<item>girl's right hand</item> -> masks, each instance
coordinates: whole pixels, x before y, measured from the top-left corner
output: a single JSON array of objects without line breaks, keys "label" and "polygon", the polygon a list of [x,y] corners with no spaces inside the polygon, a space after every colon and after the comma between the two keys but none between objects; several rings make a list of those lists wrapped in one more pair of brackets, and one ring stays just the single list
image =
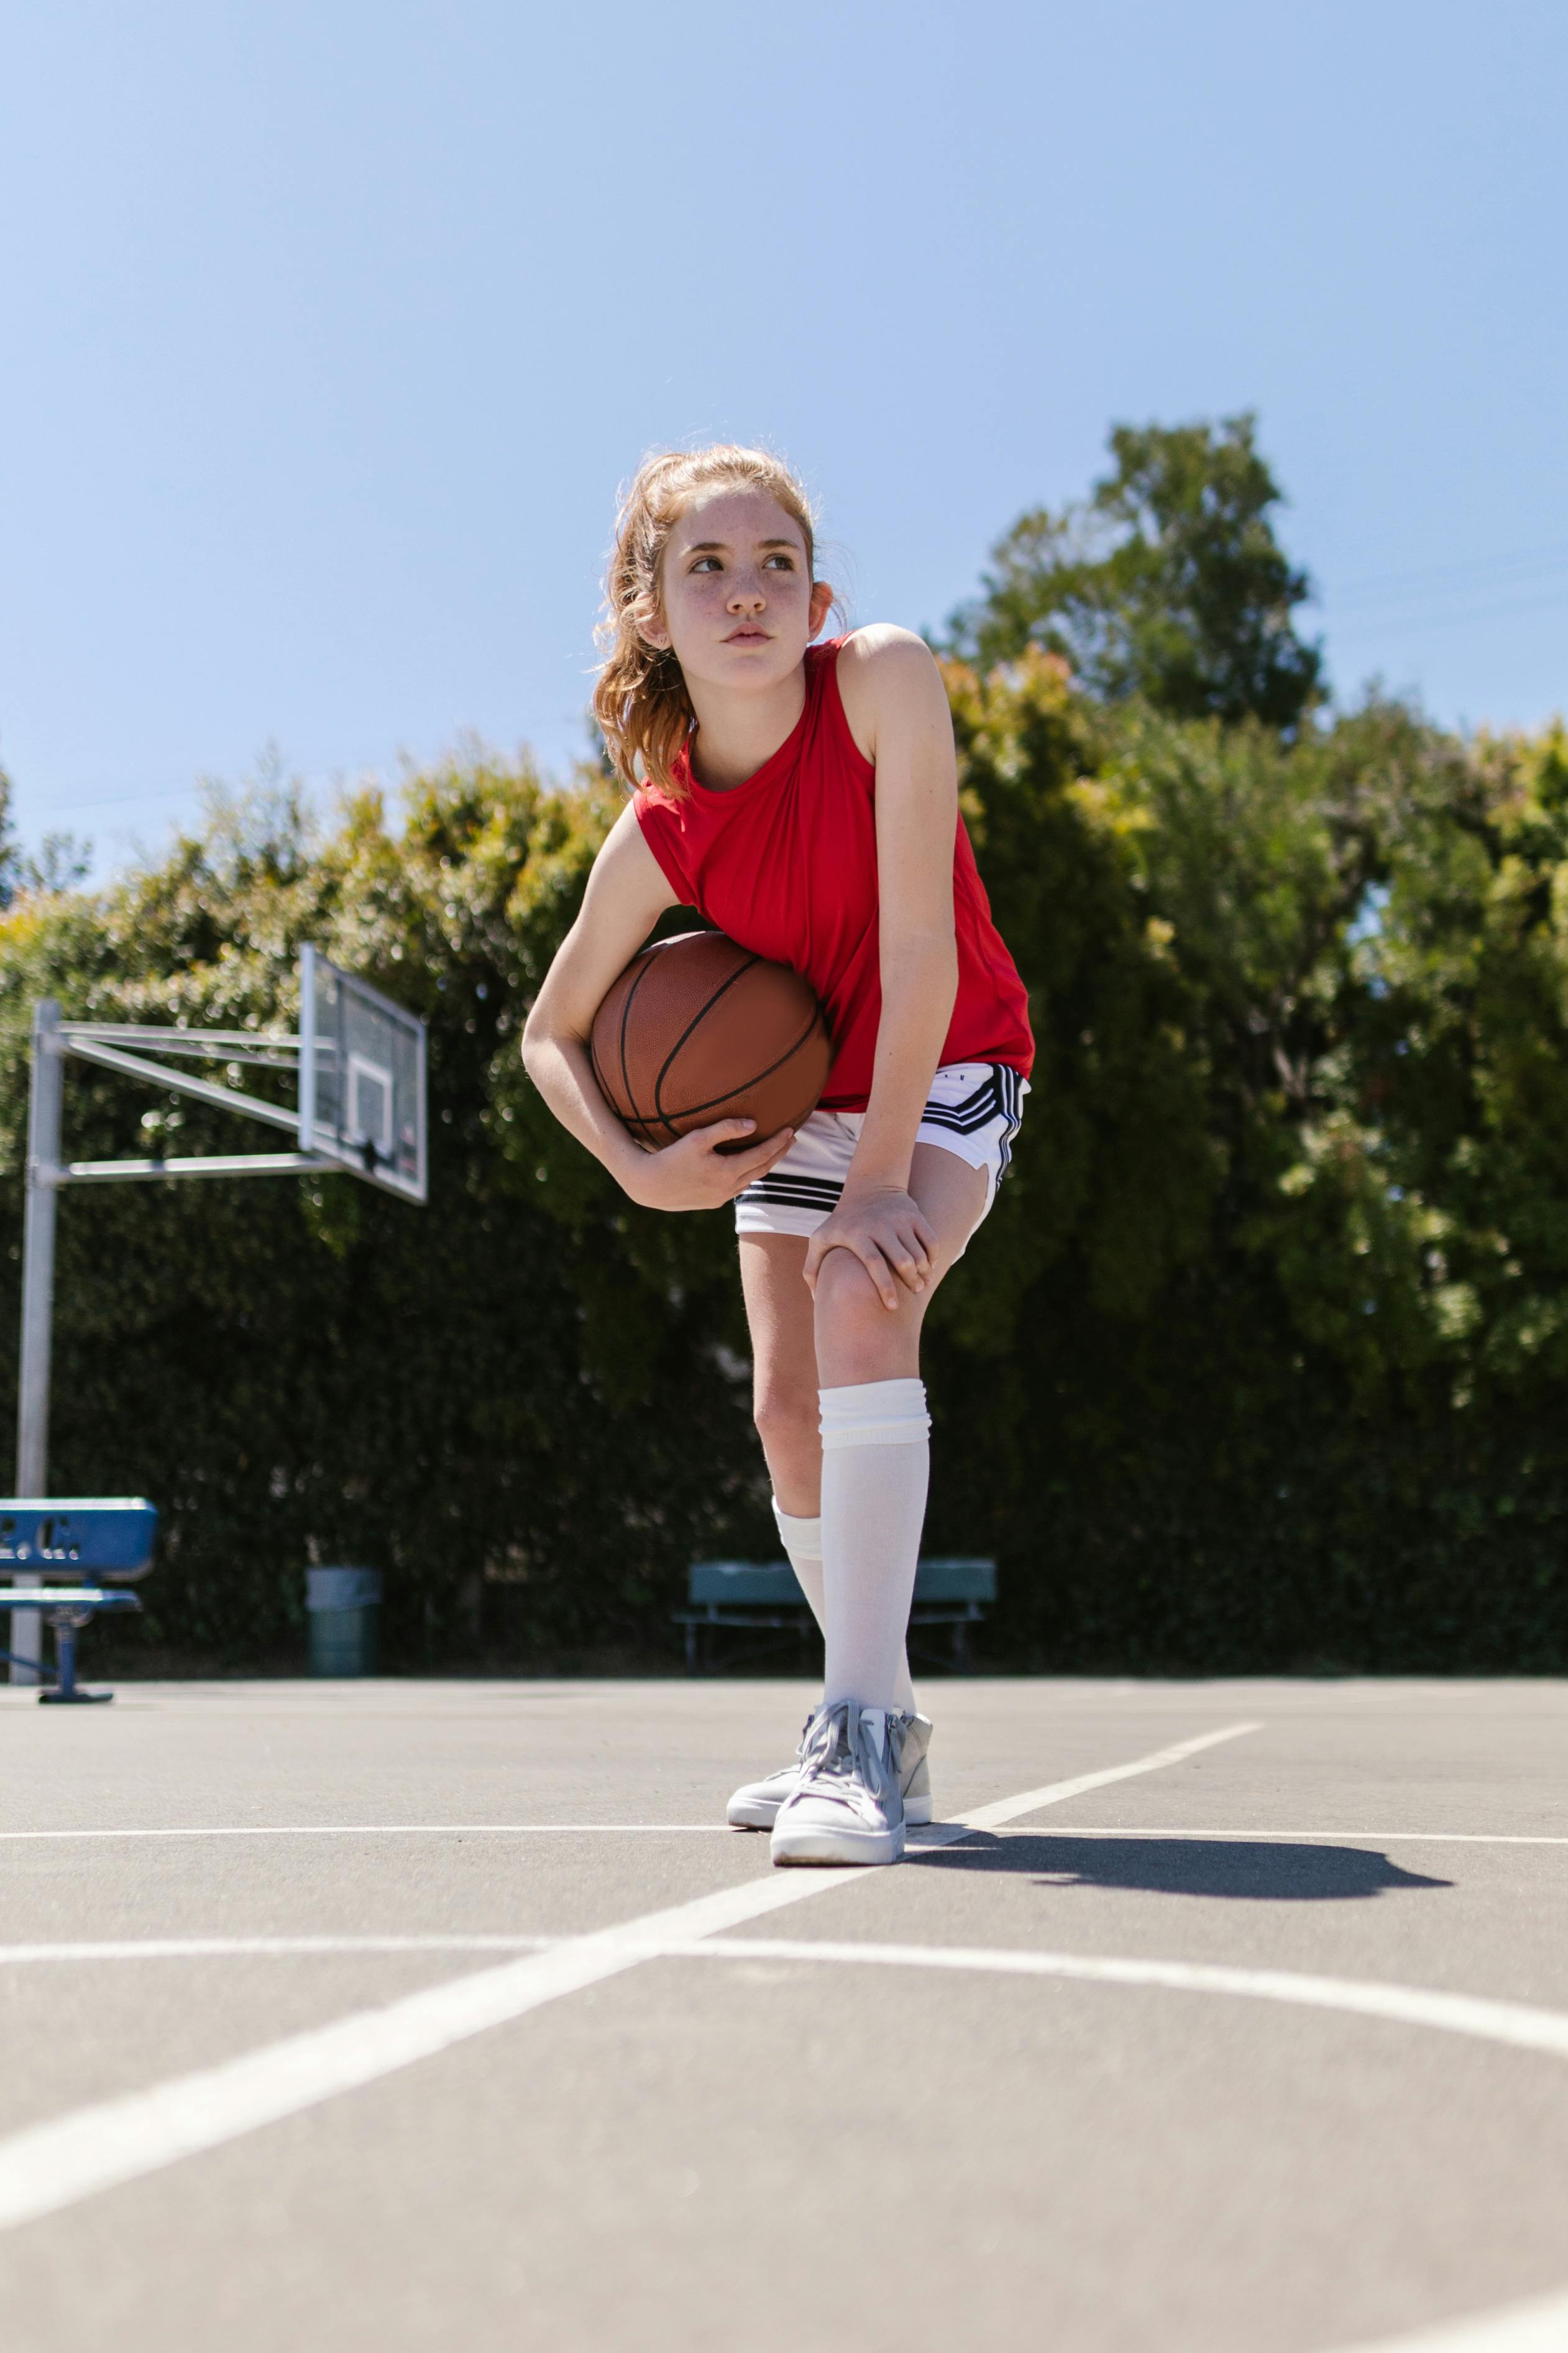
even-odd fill
[{"label": "girl's right hand", "polygon": [[744,1151],[721,1155],[717,1147],[752,1134],[756,1124],[752,1120],[731,1118],[691,1132],[667,1147],[647,1151],[637,1166],[622,1177],[623,1189],[638,1205],[668,1211],[699,1211],[722,1207],[764,1174],[790,1149],[795,1131],[786,1129]]}]

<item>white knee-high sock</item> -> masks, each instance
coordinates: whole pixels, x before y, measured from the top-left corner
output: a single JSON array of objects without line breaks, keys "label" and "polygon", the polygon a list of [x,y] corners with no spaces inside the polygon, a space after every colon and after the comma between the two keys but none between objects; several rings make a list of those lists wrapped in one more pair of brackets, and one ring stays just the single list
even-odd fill
[{"label": "white knee-high sock", "polygon": [[[773,1498],[773,1511],[784,1547],[817,1624],[826,1636],[826,1625],[821,1518],[786,1514]],[[916,1702],[906,1651],[900,1646],[898,1685],[893,1704],[903,1713],[914,1713]]]},{"label": "white knee-high sock", "polygon": [[773,1516],[788,1559],[820,1629],[824,1626],[824,1611],[821,1518],[785,1514],[774,1496],[773,1503]]},{"label": "white knee-high sock", "polygon": [[829,1703],[850,1697],[873,1707],[899,1707],[904,1646],[928,1490],[930,1423],[923,1384],[916,1377],[821,1389],[824,1623],[826,1653],[825,1695]]}]

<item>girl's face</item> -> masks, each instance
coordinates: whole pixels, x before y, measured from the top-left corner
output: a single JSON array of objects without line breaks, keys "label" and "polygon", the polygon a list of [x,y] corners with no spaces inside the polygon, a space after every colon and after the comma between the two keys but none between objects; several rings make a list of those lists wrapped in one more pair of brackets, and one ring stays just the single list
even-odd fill
[{"label": "girl's face", "polygon": [[664,552],[661,611],[640,625],[648,643],[674,650],[689,685],[763,691],[781,683],[796,669],[831,607],[833,591],[826,582],[812,583],[805,541],[799,525],[767,492],[751,487],[715,490],[692,499],[677,523]]}]

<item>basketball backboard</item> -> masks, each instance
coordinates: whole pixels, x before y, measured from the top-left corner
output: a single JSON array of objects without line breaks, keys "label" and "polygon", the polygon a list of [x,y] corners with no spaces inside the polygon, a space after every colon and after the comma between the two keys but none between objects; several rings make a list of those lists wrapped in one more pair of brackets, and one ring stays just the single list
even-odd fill
[{"label": "basketball backboard", "polygon": [[309,946],[300,957],[300,1149],[330,1158],[373,1182],[423,1204],[426,1197],[426,1089],[425,1023],[354,975],[342,970]]}]

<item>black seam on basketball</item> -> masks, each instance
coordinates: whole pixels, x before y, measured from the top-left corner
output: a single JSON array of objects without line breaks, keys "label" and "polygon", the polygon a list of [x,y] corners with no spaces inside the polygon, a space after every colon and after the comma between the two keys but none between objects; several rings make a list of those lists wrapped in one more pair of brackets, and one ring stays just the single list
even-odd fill
[{"label": "black seam on basketball", "polygon": [[[683,1047],[719,999],[750,970],[763,961],[760,955],[752,955],[746,963],[737,967],[698,1009],[686,1029],[676,1041],[660,1070],[655,1085],[654,1108],[658,1117],[667,1117],[662,1105],[662,1089],[664,1082]],[[677,1115],[686,1116],[684,1112]]]},{"label": "black seam on basketball", "polygon": [[612,1082],[600,1061],[591,1034],[589,1041],[591,1064],[595,1081],[606,1103],[618,1118],[627,1119],[631,1116],[629,1112],[623,1113],[618,1106]]},{"label": "black seam on basketball", "polygon": [[624,1001],[617,1042],[621,1065],[624,1097],[632,1114],[640,1118],[641,1114],[637,1112],[637,1100],[630,1086],[626,1060],[626,1034],[632,1001],[652,967],[654,959],[648,954],[640,972],[633,982]]},{"label": "black seam on basketball", "polygon": [[710,1110],[759,1085],[781,1069],[799,1052],[809,1040],[816,1029],[822,1027],[826,1032],[819,1008],[816,1008],[807,1027],[787,1050],[771,1065],[753,1074],[719,1097],[701,1103],[682,1106],[672,1115],[686,1119]]}]

